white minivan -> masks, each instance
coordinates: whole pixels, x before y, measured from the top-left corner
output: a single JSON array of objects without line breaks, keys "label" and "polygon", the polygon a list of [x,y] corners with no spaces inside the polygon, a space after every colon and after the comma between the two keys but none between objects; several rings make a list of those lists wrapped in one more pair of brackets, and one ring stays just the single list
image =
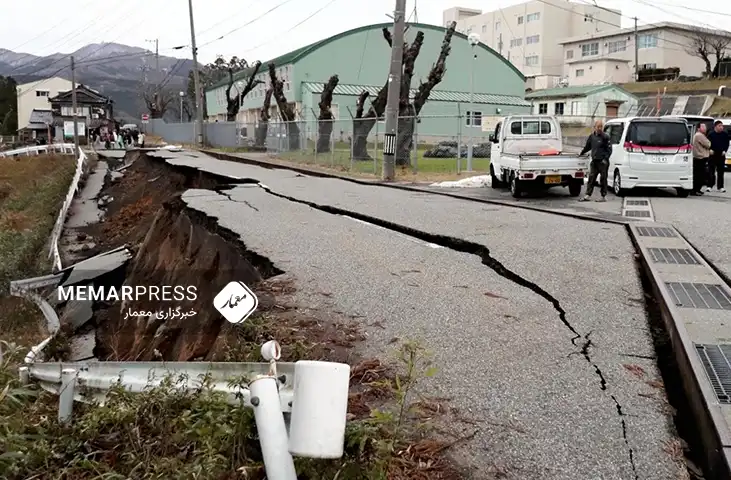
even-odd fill
[{"label": "white minivan", "polygon": [[684,119],[675,117],[631,117],[611,119],[605,123],[604,131],[609,135],[612,145],[612,152],[610,160],[608,181],[616,195],[623,196],[627,191],[636,187],[675,188],[679,197],[688,197],[693,187],[691,140],[688,123]]}]

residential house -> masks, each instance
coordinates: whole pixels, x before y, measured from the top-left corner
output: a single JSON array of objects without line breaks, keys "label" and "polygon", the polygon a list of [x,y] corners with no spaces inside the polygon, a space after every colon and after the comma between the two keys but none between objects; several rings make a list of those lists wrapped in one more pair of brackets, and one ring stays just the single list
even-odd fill
[{"label": "residential house", "polygon": [[[680,68],[680,75],[693,76],[702,76],[705,70],[705,62],[698,56],[687,53],[694,38],[710,40],[715,36],[731,37],[731,32],[705,29],[697,26],[668,22],[662,22],[654,24],[639,26],[637,30],[636,41],[634,28],[617,29],[610,31],[595,32],[563,39],[559,42],[563,47],[563,55],[566,62],[563,73],[570,85],[586,85],[606,82],[625,83],[635,80],[635,46],[637,46],[637,60],[638,70],[647,69]],[[731,48],[726,53],[731,53]]]},{"label": "residential house", "polygon": [[31,122],[31,115],[34,110],[44,111],[51,110],[51,105],[49,99],[56,96],[61,92],[70,90],[73,87],[71,81],[61,77],[53,77],[45,79],[39,80],[23,84],[17,86],[17,122],[19,131],[25,129]]},{"label": "residential house", "polygon": [[54,137],[53,114],[50,108],[48,110],[36,109],[32,110],[29,121],[25,127],[19,129],[18,133],[21,141],[38,140],[50,143]]},{"label": "residential house", "polygon": [[[82,141],[88,137],[90,130],[106,126],[113,122],[113,100],[84,85],[77,85],[76,92],[77,109],[76,114],[78,134]],[[74,133],[73,124],[74,119],[73,100],[73,92],[69,90],[61,93],[50,99],[53,113],[55,130],[55,138],[73,138]]]},{"label": "residential house", "polygon": [[564,71],[564,51],[558,40],[572,36],[581,36],[609,30],[616,30],[621,24],[621,11],[588,4],[590,2],[571,2],[567,0],[534,0],[520,4],[487,12],[457,7],[448,9],[443,12],[443,23],[446,27],[451,21],[457,21],[457,30],[465,34],[477,33],[483,42],[515,65],[527,77],[527,86],[533,89],[556,87]]},{"label": "residential house", "polygon": [[581,126],[589,126],[596,118],[603,119],[607,117],[622,117],[630,115],[637,110],[639,99],[619,86],[613,84],[601,85],[572,86],[541,90],[526,93],[526,100],[532,103],[532,114],[544,114],[555,115],[562,124]]}]

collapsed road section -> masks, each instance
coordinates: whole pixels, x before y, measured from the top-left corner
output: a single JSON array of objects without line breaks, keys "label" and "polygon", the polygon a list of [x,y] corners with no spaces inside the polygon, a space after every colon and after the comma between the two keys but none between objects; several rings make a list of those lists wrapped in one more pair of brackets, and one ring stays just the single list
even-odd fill
[{"label": "collapsed road section", "polygon": [[182,196],[188,207],[216,218],[221,226],[238,234],[245,244],[296,277],[298,298],[316,309],[337,311],[364,317],[370,326],[366,349],[379,353],[393,338],[420,338],[435,354],[442,374],[429,385],[430,393],[450,397],[457,406],[477,417],[481,429],[471,444],[464,447],[464,457],[482,458],[476,469],[485,473],[493,467],[521,479],[630,478],[675,479],[687,474],[674,446],[678,444],[657,368],[643,308],[643,294],[634,269],[634,251],[621,226],[583,223],[539,213],[469,203],[449,198],[361,186],[338,180],[309,178],[289,171],[269,170],[214,159],[190,152],[157,154],[170,164],[196,168],[234,179],[258,179],[262,186],[188,191]]}]

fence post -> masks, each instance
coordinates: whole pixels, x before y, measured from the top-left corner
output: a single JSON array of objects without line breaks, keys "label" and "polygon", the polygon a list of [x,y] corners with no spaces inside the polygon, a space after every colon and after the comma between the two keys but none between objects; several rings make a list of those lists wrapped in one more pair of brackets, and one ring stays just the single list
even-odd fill
[{"label": "fence post", "polygon": [[59,395],[59,406],[58,419],[60,423],[66,423],[71,420],[73,409],[76,370],[71,368],[64,368],[61,373],[61,385]]},{"label": "fence post", "polygon": [[336,136],[334,133],[335,121],[333,118],[333,132],[331,133],[330,140],[330,146],[331,152],[330,161],[331,167],[334,167],[335,163],[335,150],[336,140]]},{"label": "fence post", "polygon": [[351,124],[350,147],[350,171],[352,172],[354,169],[354,156],[355,130],[355,119],[349,106],[345,106],[351,118]]},{"label": "fence post", "polygon": [[419,120],[418,115],[414,117],[414,124],[413,147],[413,153],[412,166],[412,170],[414,174],[418,173],[418,130]]},{"label": "fence post", "polygon": [[376,175],[377,173],[378,158],[379,144],[379,122],[376,118],[375,131],[375,137],[373,153],[373,174]]},{"label": "fence post", "polygon": [[277,386],[277,380],[273,377],[261,377],[253,381],[249,386],[251,403],[254,408],[255,419],[267,478],[271,480],[297,480],[293,459],[289,451],[289,439],[281,407],[279,394]]},{"label": "fence post", "polygon": [[461,143],[462,133],[461,110],[461,106],[458,102],[457,107],[458,111],[457,116],[457,120],[458,124],[457,133],[458,138],[457,143],[457,174],[461,174]]},{"label": "fence post", "polygon": [[314,149],[314,163],[317,164],[318,147],[319,135],[319,127],[317,117],[313,108],[309,108],[312,113],[315,120]]}]

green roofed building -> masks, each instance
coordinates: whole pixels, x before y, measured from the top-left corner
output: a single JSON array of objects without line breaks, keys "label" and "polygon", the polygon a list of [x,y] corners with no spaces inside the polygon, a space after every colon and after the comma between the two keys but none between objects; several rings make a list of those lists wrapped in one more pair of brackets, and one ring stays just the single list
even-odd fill
[{"label": "green roofed building", "polygon": [[[274,62],[278,76],[284,83],[284,93],[302,121],[314,125],[323,86],[332,74],[339,75],[339,84],[333,94],[332,111],[337,121],[333,132],[334,136],[347,136],[351,131],[351,115],[355,115],[357,99],[361,91],[366,90],[374,97],[387,80],[390,58],[390,47],[383,37],[382,29],[393,25],[384,23],[366,26],[347,31],[293,51],[264,63],[257,77],[264,82],[247,95],[237,118],[238,122],[254,126],[257,121],[269,79],[267,65]],[[421,111],[418,135],[423,136],[453,138],[459,135],[467,135],[468,123],[467,113],[470,109],[470,76],[472,51],[476,56],[474,67],[474,109],[480,121],[475,122],[473,133],[485,136],[491,133],[482,128],[482,116],[491,116],[513,113],[530,113],[530,103],[525,100],[525,78],[510,62],[484,44],[472,48],[465,35],[455,32],[451,44],[451,52],[447,59],[447,71],[441,83],[433,90],[427,103]],[[414,91],[427,76],[439,54],[446,29],[439,26],[423,24],[410,24],[406,34],[406,42],[412,41],[419,30],[424,33],[424,43],[416,63],[412,86]],[[226,121],[226,79],[206,90],[208,121]],[[251,76],[252,68],[236,73],[235,82],[245,81]],[[272,99],[272,121],[278,118],[276,104]],[[230,94],[237,94],[235,86]]]}]

